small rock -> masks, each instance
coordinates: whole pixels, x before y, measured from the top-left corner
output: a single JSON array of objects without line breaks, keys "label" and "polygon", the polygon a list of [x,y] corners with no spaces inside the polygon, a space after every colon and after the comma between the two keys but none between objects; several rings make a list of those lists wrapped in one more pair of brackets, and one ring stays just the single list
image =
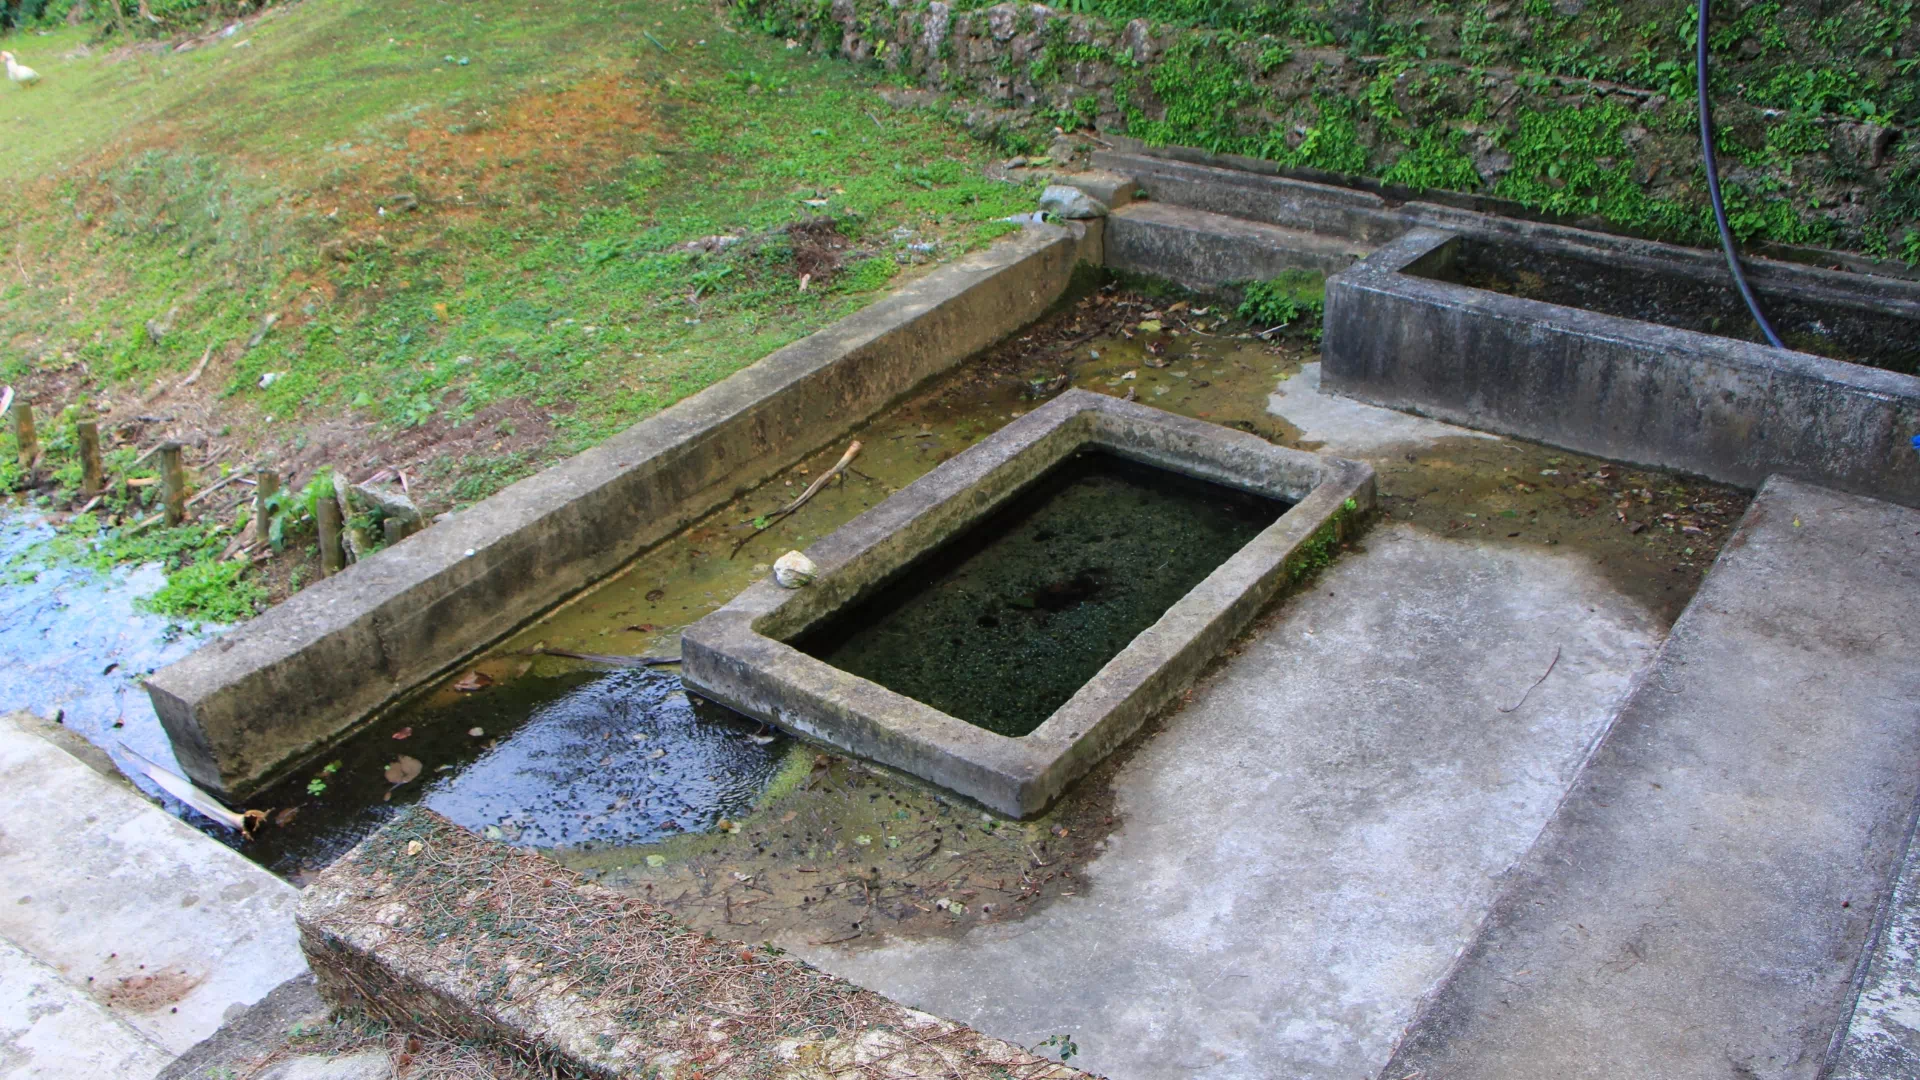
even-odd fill
[{"label": "small rock", "polygon": [[1054,139],[1048,149],[1047,155],[1056,163],[1065,164],[1071,161],[1078,147],[1072,139],[1063,135]]},{"label": "small rock", "polygon": [[366,484],[354,484],[351,489],[355,501],[378,511],[384,520],[398,520],[411,530],[422,523],[422,515],[418,508],[406,494]]},{"label": "small rock", "polygon": [[147,320],[143,327],[152,344],[160,344],[167,333],[171,330],[179,309],[175,305],[163,315],[154,319]]},{"label": "small rock", "polygon": [[1050,185],[1043,192],[1040,201],[1040,210],[1065,220],[1084,220],[1105,217],[1108,213],[1107,207],[1080,189],[1063,185]]},{"label": "small rock", "polygon": [[1896,133],[1895,129],[1872,123],[1844,123],[1837,126],[1837,132],[1843,145],[1860,165],[1870,169],[1879,167],[1885,160]]},{"label": "small rock", "polygon": [[817,572],[816,566],[809,558],[799,551],[790,551],[775,561],[773,568],[774,581],[781,587],[793,589],[802,587],[812,582]]},{"label": "small rock", "polygon": [[281,318],[280,312],[273,312],[263,317],[254,333],[246,343],[245,348],[250,350],[258,346],[267,336]]}]

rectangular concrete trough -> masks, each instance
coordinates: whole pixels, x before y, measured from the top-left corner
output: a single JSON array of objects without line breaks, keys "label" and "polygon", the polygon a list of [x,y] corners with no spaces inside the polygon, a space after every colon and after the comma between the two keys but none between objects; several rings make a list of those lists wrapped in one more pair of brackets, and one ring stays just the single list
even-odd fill
[{"label": "rectangular concrete trough", "polygon": [[[1360,400],[1614,459],[1680,469],[1728,483],[1755,488],[1776,473],[1908,505],[1920,505],[1920,458],[1911,442],[1920,428],[1920,379],[1909,373],[1920,357],[1920,285],[1916,283],[1774,264],[1752,268],[1756,288],[1790,343],[1849,353],[1883,366],[1874,367],[1722,336],[1746,331],[1743,311],[1711,307],[1726,274],[1709,253],[1610,237],[1604,247],[1583,245],[1574,233],[1540,228],[1498,235],[1418,227],[1328,282],[1323,348],[1325,387]],[[1529,291],[1582,303],[1579,307],[1509,293]],[[1647,319],[1619,313],[1645,310]]]},{"label": "rectangular concrete trough", "polygon": [[947,266],[607,440],[301,592],[149,678],[146,687],[182,765],[195,782],[230,799],[244,799],[356,728],[367,717],[796,459],[831,440],[919,384],[1040,316],[1066,292],[1078,260],[1098,260],[1098,229],[1036,226]]},{"label": "rectangular concrete trough", "polygon": [[[1036,813],[1187,685],[1284,586],[1325,558],[1330,546],[1374,507],[1374,477],[1367,465],[1272,446],[1260,438],[1078,389],[1017,420],[807,549],[819,572],[812,586],[788,591],[765,579],[684,632],[684,678],[689,687],[751,716],[916,775],[1018,818]],[[789,644],[912,569],[918,560],[993,512],[1069,456],[1087,447],[1294,504],[1145,629],[1030,734],[1016,738],[994,733],[835,667]]]}]

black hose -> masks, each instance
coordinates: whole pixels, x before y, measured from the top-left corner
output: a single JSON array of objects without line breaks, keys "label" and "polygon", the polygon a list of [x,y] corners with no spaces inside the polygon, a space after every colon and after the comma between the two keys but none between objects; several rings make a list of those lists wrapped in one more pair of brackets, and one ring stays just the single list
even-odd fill
[{"label": "black hose", "polygon": [[1696,64],[1698,108],[1703,157],[1712,209],[1732,279],[1753,318],[1770,345],[1777,348],[1785,348],[1764,314],[1744,274],[1729,226],[1719,183],[1713,131],[1708,92],[1708,48],[1709,0],[1698,0],[1698,14]]}]

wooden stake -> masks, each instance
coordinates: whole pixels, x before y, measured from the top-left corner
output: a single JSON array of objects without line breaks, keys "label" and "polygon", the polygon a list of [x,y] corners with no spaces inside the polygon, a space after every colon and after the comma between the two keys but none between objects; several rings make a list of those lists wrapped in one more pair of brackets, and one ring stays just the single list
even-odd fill
[{"label": "wooden stake", "polygon": [[39,456],[39,448],[31,403],[22,396],[13,403],[13,427],[17,445],[19,466],[23,470],[30,470]]},{"label": "wooden stake", "polygon": [[170,527],[180,525],[185,519],[186,490],[187,482],[182,457],[182,446],[177,442],[167,442],[158,449],[162,475],[165,524]]},{"label": "wooden stake", "polygon": [[90,498],[99,494],[104,488],[104,483],[97,422],[90,420],[83,420],[76,423],[76,432],[82,466],[81,494]]},{"label": "wooden stake", "polygon": [[263,469],[258,472],[253,504],[253,538],[255,543],[267,542],[269,530],[269,502],[280,489],[280,477],[277,471],[270,469]]},{"label": "wooden stake", "polygon": [[315,513],[319,536],[322,575],[327,576],[345,569],[346,561],[342,538],[342,521],[340,508],[335,500],[327,494],[316,500]]}]

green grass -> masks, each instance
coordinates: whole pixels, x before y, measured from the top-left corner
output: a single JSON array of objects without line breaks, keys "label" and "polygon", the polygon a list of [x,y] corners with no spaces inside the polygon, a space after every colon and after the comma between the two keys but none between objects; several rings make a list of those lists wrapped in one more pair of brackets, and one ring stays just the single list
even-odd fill
[{"label": "green grass", "polygon": [[[985,179],[981,167],[993,151],[944,118],[889,107],[868,75],[723,26],[708,8],[633,2],[478,8],[429,0],[306,0],[184,54],[127,46],[113,37],[70,59],[92,28],[12,35],[9,44],[46,77],[30,92],[0,86],[0,131],[16,133],[0,169],[15,191],[11,215],[0,210],[0,243],[14,264],[0,284],[0,328],[12,346],[0,360],[0,381],[30,385],[52,373],[85,372],[88,400],[134,401],[215,350],[204,384],[218,391],[217,416],[251,452],[296,446],[308,424],[345,419],[395,438],[427,424],[461,424],[496,402],[538,414],[553,434],[544,444],[439,461],[427,472],[450,501],[467,502],[651,414],[868,302],[919,257],[906,246],[931,242],[947,258],[1007,231],[998,218],[1032,208],[1037,190]],[[788,225],[826,216],[846,239],[840,271],[801,283]],[[723,251],[689,252],[686,243],[720,233],[741,238]],[[255,349],[237,350],[270,311],[283,318]],[[180,601],[201,608],[213,578],[200,571]],[[172,310],[173,328],[155,345],[142,326]],[[417,196],[417,211],[394,202],[397,191]]]}]

